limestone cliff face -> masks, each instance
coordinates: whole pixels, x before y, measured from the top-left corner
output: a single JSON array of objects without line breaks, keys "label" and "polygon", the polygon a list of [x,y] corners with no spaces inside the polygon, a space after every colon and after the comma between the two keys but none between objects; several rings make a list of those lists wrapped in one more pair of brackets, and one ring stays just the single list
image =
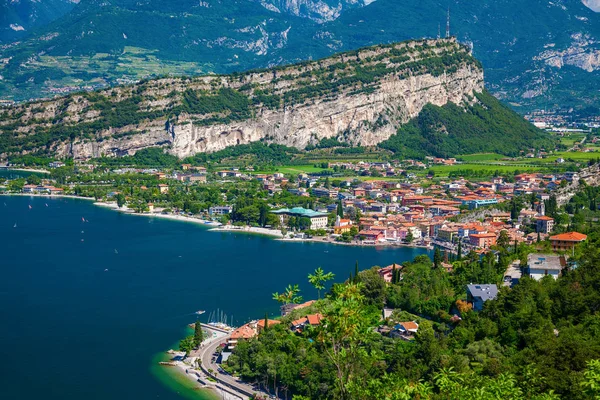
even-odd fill
[{"label": "limestone cliff face", "polygon": [[175,124],[173,131],[174,138],[170,149],[171,153],[180,157],[185,157],[201,152],[213,152],[230,146],[262,140],[301,149],[324,138],[333,138],[356,145],[375,145],[387,139],[396,132],[398,126],[417,116],[424,106],[429,103],[441,106],[451,101],[459,104],[474,93],[483,91],[483,75],[481,70],[466,66],[452,74],[434,77],[429,74],[402,79],[392,75],[381,81],[379,89],[375,93],[364,94],[345,94],[332,101],[317,101],[313,103],[296,107],[288,107],[284,110],[264,110],[253,119],[237,123],[208,126],[197,126],[185,120],[180,124]]},{"label": "limestone cliff face", "polygon": [[0,111],[0,158],[13,154],[43,153],[80,159],[131,154],[148,147],[163,147],[170,153],[182,158],[202,152],[213,152],[232,146],[260,141],[302,148],[326,138],[333,138],[356,145],[377,145],[395,133],[400,125],[417,116],[428,102],[440,106],[452,102],[459,105],[472,101],[474,93],[483,90],[483,72],[479,63],[471,57],[467,49],[454,41],[443,39],[406,42],[387,46],[377,46],[341,54],[322,60],[273,69],[226,76],[208,76],[196,78],[168,78],[91,93],[78,94],[49,101],[25,104]]}]

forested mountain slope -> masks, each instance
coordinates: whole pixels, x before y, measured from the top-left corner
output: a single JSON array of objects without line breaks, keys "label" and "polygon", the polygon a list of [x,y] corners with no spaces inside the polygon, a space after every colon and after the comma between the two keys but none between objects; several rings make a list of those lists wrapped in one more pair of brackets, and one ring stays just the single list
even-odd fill
[{"label": "forested mountain slope", "polygon": [[597,88],[600,84],[600,16],[578,0],[484,0],[475,2],[430,0],[411,0],[343,1],[338,3],[328,0],[218,0],[165,2],[156,0],[83,0],[71,13],[18,44],[7,45],[0,49],[0,76],[0,97],[24,99],[55,94],[60,91],[133,81],[148,76],[168,74],[199,74],[209,72],[226,73],[323,57],[339,51],[355,49],[363,46],[424,37],[444,36],[448,5],[451,13],[451,33],[464,43],[473,43],[475,56],[483,62],[488,78],[488,88],[494,95],[511,102],[521,111],[531,107],[596,107],[600,100]]}]

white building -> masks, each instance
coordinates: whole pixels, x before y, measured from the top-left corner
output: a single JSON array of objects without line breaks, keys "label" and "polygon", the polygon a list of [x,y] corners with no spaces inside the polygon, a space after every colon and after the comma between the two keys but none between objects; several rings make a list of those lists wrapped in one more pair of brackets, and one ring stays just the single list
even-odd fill
[{"label": "white building", "polygon": [[555,280],[559,277],[561,272],[565,265],[565,261],[564,257],[553,255],[540,254],[533,253],[528,255],[528,274],[532,279],[539,280],[548,275],[552,276]]}]

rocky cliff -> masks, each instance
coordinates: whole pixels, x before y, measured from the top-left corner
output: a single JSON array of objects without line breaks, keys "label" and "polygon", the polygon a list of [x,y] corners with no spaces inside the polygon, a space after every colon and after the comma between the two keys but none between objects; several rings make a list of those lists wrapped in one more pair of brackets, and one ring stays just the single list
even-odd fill
[{"label": "rocky cliff", "polygon": [[326,138],[333,138],[356,145],[374,145],[388,139],[400,126],[416,116],[426,104],[443,105],[450,102],[460,105],[475,101],[474,93],[483,91],[483,71],[478,61],[471,57],[468,50],[452,39],[402,42],[392,45],[371,47],[330,57],[322,60],[240,74],[191,78],[164,78],[97,92],[76,94],[48,101],[29,103],[0,111],[0,153],[3,158],[16,154],[35,153],[80,159],[131,154],[142,148],[161,146],[179,158],[202,152],[212,152],[231,146],[259,141],[303,148]]}]

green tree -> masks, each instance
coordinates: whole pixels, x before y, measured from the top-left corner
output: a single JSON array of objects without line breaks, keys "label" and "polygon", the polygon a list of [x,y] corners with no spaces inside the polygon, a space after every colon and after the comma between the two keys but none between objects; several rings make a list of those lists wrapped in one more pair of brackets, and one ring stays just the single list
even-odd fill
[{"label": "green tree", "polygon": [[510,244],[510,238],[506,230],[502,230],[499,235],[499,237],[497,241],[497,245],[503,249],[505,252]]},{"label": "green tree", "polygon": [[343,207],[341,200],[339,200],[337,206],[337,215],[341,218],[345,217],[344,216],[344,212]]},{"label": "green tree", "polygon": [[442,257],[440,249],[437,247],[435,247],[433,260],[433,264],[434,268],[439,268],[441,264],[442,260]]},{"label": "green tree", "polygon": [[587,362],[587,368],[583,371],[584,379],[581,383],[585,394],[591,399],[600,399],[600,360],[591,360]]},{"label": "green tree", "polygon": [[125,195],[121,193],[118,193],[115,197],[115,198],[117,202],[117,206],[120,208],[122,208],[125,204]]},{"label": "green tree", "polygon": [[183,339],[179,342],[179,350],[185,352],[187,356],[194,348],[194,337],[195,336],[191,335]]},{"label": "green tree", "polygon": [[198,348],[203,341],[204,340],[204,336],[201,324],[198,319],[194,325],[194,339],[193,344],[195,348]]},{"label": "green tree", "polygon": [[278,292],[273,293],[272,298],[277,301],[283,304],[299,304],[302,300],[302,296],[299,296],[300,290],[297,284],[295,285],[288,285],[284,293],[279,294]]},{"label": "green tree", "polygon": [[320,300],[320,293],[325,287],[326,282],[333,279],[335,275],[331,272],[325,273],[321,267],[318,267],[313,274],[309,274],[308,277],[309,282],[318,290],[318,297]]}]

